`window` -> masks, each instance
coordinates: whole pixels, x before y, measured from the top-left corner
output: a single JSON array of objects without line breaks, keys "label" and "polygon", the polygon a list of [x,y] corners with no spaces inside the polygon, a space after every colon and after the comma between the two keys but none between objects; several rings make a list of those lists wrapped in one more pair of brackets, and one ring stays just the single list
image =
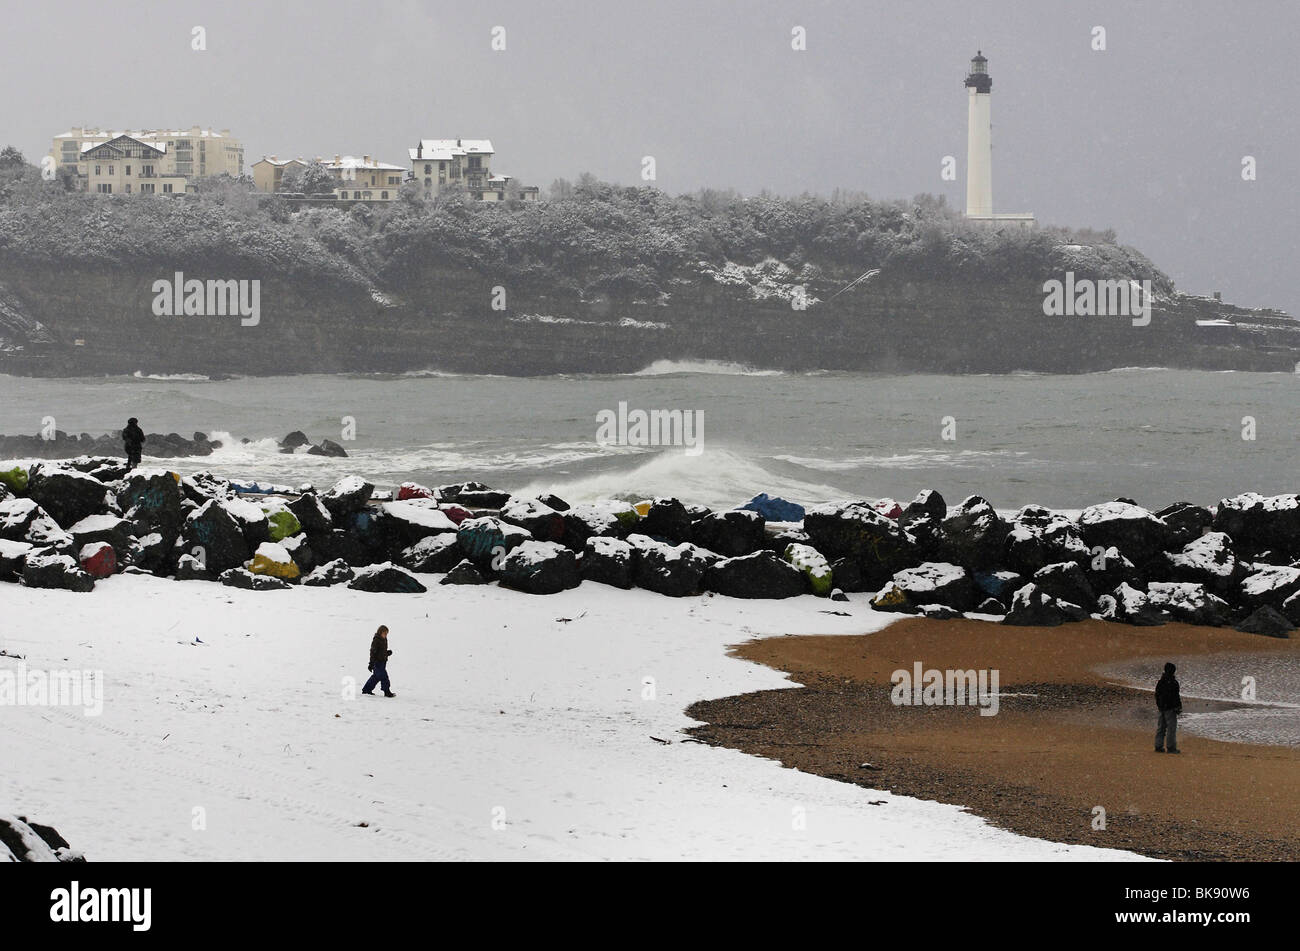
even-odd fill
[{"label": "window", "polygon": [[424,171],[426,175],[431,174],[431,163],[426,163]]},{"label": "window", "polygon": [[362,196],[360,191],[353,191],[353,200],[360,200]]},{"label": "window", "polygon": [[425,184],[426,188],[432,186],[432,179],[427,177],[425,179]]},{"label": "window", "polygon": [[470,156],[468,162],[470,169],[479,169],[481,166],[481,157],[477,156]]},{"label": "window", "polygon": [[386,201],[389,197],[389,192],[385,190],[381,192],[381,199]]},{"label": "window", "polygon": [[131,174],[131,168],[129,165],[125,166],[125,175],[129,177]]},{"label": "window", "polygon": [[101,166],[97,164],[94,168],[94,174],[98,177],[101,173]]},{"label": "window", "polygon": [[114,166],[110,164],[107,168],[107,174],[110,176],[114,174]]},{"label": "window", "polygon": [[400,184],[399,180],[397,176],[389,175],[387,184],[392,185],[398,185]]},{"label": "window", "polygon": [[504,201],[505,197],[505,193],[502,191],[497,191],[497,201]]},{"label": "window", "polygon": [[112,185],[109,183],[99,183],[97,187],[97,192],[105,194],[111,194],[112,190]]},{"label": "window", "polygon": [[143,194],[155,194],[155,185],[152,183],[142,183],[140,187],[140,192]]},{"label": "window", "polygon": [[125,193],[130,194],[132,190],[132,187],[130,183],[125,184]]},{"label": "window", "polygon": [[166,182],[163,186],[163,192],[169,194],[173,192],[173,185]]}]

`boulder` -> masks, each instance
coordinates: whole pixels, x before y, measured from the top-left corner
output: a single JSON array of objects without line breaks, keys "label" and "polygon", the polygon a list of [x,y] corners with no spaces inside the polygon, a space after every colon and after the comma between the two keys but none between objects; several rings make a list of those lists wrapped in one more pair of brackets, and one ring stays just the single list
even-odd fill
[{"label": "boulder", "polygon": [[1228,622],[1230,609],[1226,602],[1207,591],[1202,584],[1187,582],[1153,582],[1148,585],[1147,602],[1150,607],[1160,611],[1177,621],[1198,625],[1221,626]]},{"label": "boulder", "polygon": [[333,518],[314,492],[307,492],[302,494],[296,499],[287,503],[288,510],[295,516],[302,530],[310,535],[329,532],[334,528]]},{"label": "boulder", "polygon": [[675,545],[690,540],[692,533],[692,521],[685,505],[676,499],[657,498],[652,503],[644,516],[637,525],[637,533],[665,541]]},{"label": "boulder", "polygon": [[[860,569],[865,590],[881,584],[899,570],[919,563],[914,540],[893,520],[881,514],[866,502],[853,501],[814,506],[806,511],[804,527],[814,548],[830,559],[848,558],[854,561]],[[849,591],[847,584],[840,585]]]},{"label": "boulder", "polygon": [[354,568],[373,564],[378,559],[351,533],[339,527],[322,533],[307,535],[307,541],[318,562],[322,563],[341,559]]},{"label": "boulder", "polygon": [[1010,569],[1029,576],[1048,565],[1071,561],[1083,567],[1091,557],[1091,553],[1075,523],[1065,516],[1040,506],[1022,507],[1010,524],[1004,547],[1003,563]]},{"label": "boulder", "polygon": [[7,488],[12,494],[21,494],[26,491],[29,477],[27,468],[15,466],[7,470],[0,470],[0,484]]},{"label": "boulder", "polygon": [[311,445],[310,439],[301,431],[291,431],[280,443],[281,450],[291,452],[300,447]]},{"label": "boulder", "polygon": [[525,529],[533,540],[548,542],[559,542],[564,539],[566,532],[566,520],[563,514],[538,499],[512,497],[500,510],[499,518],[504,522]]},{"label": "boulder", "polygon": [[1083,620],[1088,616],[1081,606],[1056,599],[1030,582],[1014,592],[1009,608],[1001,623],[1014,626],[1058,626],[1066,622]]},{"label": "boulder", "polygon": [[74,470],[49,467],[42,463],[32,468],[27,489],[27,497],[36,502],[60,527],[67,528],[90,515],[102,514],[116,507],[116,500],[112,498],[107,485],[91,476]]},{"label": "boulder", "polygon": [[1045,566],[1033,574],[1032,581],[1041,591],[1058,600],[1078,605],[1090,611],[1096,606],[1096,594],[1083,570],[1076,562],[1067,561]]},{"label": "boulder", "polygon": [[395,555],[426,538],[443,534],[456,535],[459,526],[440,509],[435,499],[415,499],[380,503],[375,518],[374,530],[383,538],[378,547],[387,555]]},{"label": "boulder", "polygon": [[733,510],[707,515],[694,522],[692,528],[692,540],[694,544],[727,558],[750,554],[766,547],[765,520],[756,512],[745,510]]},{"label": "boulder", "polygon": [[942,495],[934,490],[927,489],[921,491],[902,511],[899,519],[905,528],[912,522],[925,518],[932,519],[937,522],[941,522],[947,517],[947,505]]},{"label": "boulder", "polygon": [[617,512],[623,508],[613,504],[576,504],[561,514],[565,525],[562,542],[575,550],[583,550],[588,540],[594,537],[624,537],[627,533],[626,523],[619,518]]},{"label": "boulder", "polygon": [[[183,496],[199,505],[212,498],[225,499],[233,497],[236,493],[230,481],[207,470],[203,470],[181,478],[180,487]],[[119,502],[125,510],[128,506],[119,496]]]},{"label": "boulder", "polygon": [[1176,502],[1155,513],[1156,517],[1161,519],[1168,527],[1170,534],[1169,543],[1170,549],[1181,548],[1211,529],[1215,517],[1209,509],[1186,502]]},{"label": "boulder", "polygon": [[738,508],[755,512],[767,522],[797,523],[803,520],[805,515],[805,510],[803,506],[778,497],[773,497],[764,493],[760,493]]},{"label": "boulder", "polygon": [[[184,522],[185,514],[182,503],[187,496],[183,483],[177,481],[174,473],[157,469],[138,469],[132,471],[124,480],[117,492],[117,503],[127,518],[137,526],[137,533],[158,532],[166,538],[173,539],[178,535]],[[200,504],[208,499],[195,492],[195,501]]]},{"label": "boulder", "polygon": [[990,503],[978,496],[970,496],[962,501],[941,524],[941,544],[942,561],[963,566],[972,572],[985,571],[1000,566],[1009,529]]},{"label": "boulder", "polygon": [[859,593],[872,590],[866,579],[858,562],[851,558],[846,557],[837,559],[831,562],[831,569],[833,577],[838,588],[845,592]]},{"label": "boulder", "polygon": [[749,599],[782,599],[805,594],[807,583],[803,572],[782,560],[773,552],[764,549],[750,554],[720,560],[705,572],[703,582],[705,589],[731,597]]},{"label": "boulder", "polygon": [[248,568],[254,574],[271,576],[290,581],[298,578],[300,574],[299,568],[293,560],[288,551],[281,545],[271,542],[263,542],[256,550]]},{"label": "boulder", "polygon": [[34,500],[25,498],[12,498],[0,502],[0,538],[24,542],[40,547],[50,547],[62,550],[71,550],[74,544],[72,536],[63,530]]},{"label": "boulder", "polygon": [[909,603],[915,606],[926,604],[945,604],[960,612],[972,610],[976,603],[976,590],[969,572],[963,567],[952,564],[931,562],[897,572],[891,580],[891,584],[905,595]]},{"label": "boulder", "polygon": [[1005,605],[999,600],[992,598],[986,598],[977,607],[975,613],[998,616],[1007,614]]},{"label": "boulder", "polygon": [[898,520],[901,516],[903,512],[903,508],[896,500],[887,498],[874,500],[870,503],[871,507],[882,515],[892,520]]},{"label": "boulder", "polygon": [[1113,545],[1092,554],[1085,567],[1085,572],[1094,591],[1112,591],[1123,583],[1136,588],[1144,585],[1144,577],[1141,571]]},{"label": "boulder", "polygon": [[0,581],[16,581],[21,577],[27,556],[36,548],[29,543],[0,538]]},{"label": "boulder", "polygon": [[567,511],[572,507],[568,502],[553,493],[544,493],[538,496],[538,500],[558,512],[562,513]]},{"label": "boulder", "polygon": [[1270,550],[1284,554],[1288,560],[1300,553],[1300,496],[1290,494],[1267,497],[1254,493],[1245,494],[1221,500],[1217,506],[1212,524],[1213,530],[1227,534],[1233,540],[1236,551],[1253,555]]},{"label": "boulder", "polygon": [[460,547],[466,556],[481,568],[491,568],[495,570],[507,553],[531,537],[525,529],[504,522],[492,515],[464,520],[458,527],[457,536]]},{"label": "boulder", "polygon": [[1235,627],[1236,631],[1280,638],[1288,638],[1290,631],[1294,630],[1295,626],[1288,617],[1270,606],[1265,605],[1257,609]]},{"label": "boulder", "polygon": [[883,612],[917,614],[917,608],[902,589],[891,581],[879,590],[869,601],[870,606],[875,610]]},{"label": "boulder", "polygon": [[247,590],[262,591],[288,589],[290,584],[279,578],[267,575],[255,574],[245,568],[239,567],[226,570],[219,575],[220,584]]},{"label": "boulder", "polygon": [[1087,507],[1079,516],[1078,523],[1083,539],[1090,549],[1115,547],[1141,570],[1163,563],[1163,554],[1172,542],[1173,534],[1164,522],[1146,509],[1126,501],[1119,500]]},{"label": "boulder", "polygon": [[361,511],[366,505],[374,491],[374,485],[356,476],[348,476],[338,481],[320,497],[320,501],[333,519],[337,521]]},{"label": "boulder", "polygon": [[1185,545],[1180,552],[1168,556],[1169,572],[1172,579],[1200,584],[1221,597],[1225,597],[1234,591],[1245,570],[1236,559],[1231,538],[1222,532],[1210,532],[1196,537]]},{"label": "boulder", "polygon": [[595,536],[587,539],[579,568],[583,581],[597,582],[623,589],[633,588],[636,551],[626,540],[605,536]]},{"label": "boulder", "polygon": [[356,570],[354,578],[348,585],[350,589],[380,593],[422,593],[427,591],[426,587],[410,573],[390,562],[373,565]]},{"label": "boulder", "polygon": [[319,565],[303,578],[302,583],[306,586],[331,586],[351,581],[355,576],[353,569],[343,559],[335,559],[326,563]]},{"label": "boulder", "polygon": [[92,578],[97,580],[109,577],[117,572],[118,566],[117,554],[112,545],[102,541],[88,543],[81,547],[78,559],[81,569]]},{"label": "boulder", "polygon": [[55,553],[47,549],[28,553],[23,567],[22,582],[25,586],[32,588],[61,589],[84,593],[93,590],[95,580],[83,570],[75,559],[69,555]]},{"label": "boulder", "polygon": [[10,862],[26,863],[84,862],[84,855],[70,849],[66,841],[52,828],[31,823],[24,817],[0,813],[0,867]]},{"label": "boulder", "polygon": [[348,453],[341,445],[334,441],[329,439],[323,439],[319,444],[311,446],[307,451],[308,455],[331,457],[344,458],[348,457]]},{"label": "boulder", "polygon": [[402,551],[398,557],[398,563],[407,570],[419,573],[446,573],[462,560],[463,556],[456,533],[452,532],[428,536]]},{"label": "boulder", "polygon": [[1003,603],[1009,602],[1014,592],[1025,584],[1028,579],[1016,572],[1004,569],[999,569],[988,571],[977,571],[972,573],[972,580],[978,592],[977,597],[985,595]]},{"label": "boulder", "polygon": [[266,512],[259,503],[238,497],[218,502],[236,521],[250,551],[256,549],[261,543],[271,541],[271,526]]},{"label": "boulder", "polygon": [[1166,623],[1168,616],[1162,611],[1150,605],[1145,593],[1123,582],[1112,594],[1104,595],[1098,599],[1099,614],[1107,620],[1117,621],[1138,626],[1156,626]]},{"label": "boulder", "polygon": [[69,528],[68,533],[72,536],[75,546],[79,549],[92,543],[105,542],[111,545],[120,557],[131,549],[137,527],[131,522],[115,515],[93,515],[81,520]]},{"label": "boulder", "polygon": [[813,594],[820,597],[826,597],[831,594],[833,586],[833,572],[830,565],[822,554],[809,545],[793,542],[786,546],[782,555],[783,560],[802,573],[808,590]]},{"label": "boulder", "polygon": [[1285,566],[1268,566],[1250,574],[1242,580],[1240,587],[1239,601],[1245,608],[1252,610],[1266,605],[1282,611],[1284,603],[1293,595],[1300,591],[1300,568]]},{"label": "boulder", "polygon": [[185,552],[196,556],[209,572],[219,577],[229,570],[242,567],[250,559],[251,554],[243,532],[235,519],[225,507],[225,503],[215,500],[209,500],[187,518],[181,533],[181,546]]},{"label": "boulder", "polygon": [[438,499],[439,497],[435,490],[417,483],[408,481],[401,484],[397,490],[396,500],[401,501],[416,499]]},{"label": "boulder", "polygon": [[177,581],[188,581],[192,580],[205,581],[213,581],[214,577],[199,559],[189,553],[180,556],[177,560],[174,576]]},{"label": "boulder", "polygon": [[465,559],[455,566],[439,582],[443,585],[480,585],[489,583],[489,579],[469,559]]},{"label": "boulder", "polygon": [[919,614],[928,618],[939,620],[948,620],[962,618],[963,614],[950,606],[939,604],[927,604],[919,606],[917,610]]},{"label": "boulder", "polygon": [[500,585],[533,594],[552,594],[578,586],[581,581],[577,559],[573,551],[556,542],[527,540],[513,549],[506,555],[500,571]]},{"label": "boulder", "polygon": [[629,536],[627,540],[638,551],[634,561],[634,582],[639,587],[668,596],[679,597],[695,594],[700,591],[705,573],[718,557],[689,543],[682,543],[674,546],[638,533]]}]

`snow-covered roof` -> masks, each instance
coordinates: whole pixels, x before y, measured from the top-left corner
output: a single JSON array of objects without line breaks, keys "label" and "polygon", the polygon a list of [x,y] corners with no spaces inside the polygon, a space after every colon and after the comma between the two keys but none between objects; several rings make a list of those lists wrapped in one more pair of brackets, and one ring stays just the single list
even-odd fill
[{"label": "snow-covered roof", "polygon": [[264,157],[253,165],[259,165],[263,163],[278,167],[286,166],[294,163],[306,165],[305,160],[300,158],[281,159],[274,157]]},{"label": "snow-covered roof", "polygon": [[71,129],[54,137],[58,139],[79,139],[83,140],[98,139],[104,142],[123,135],[138,139],[145,138],[187,138],[191,137],[208,138],[230,138],[229,130],[218,131],[196,127],[188,129],[148,129],[126,130],[102,130],[94,128]]},{"label": "snow-covered roof", "polygon": [[325,168],[333,170],[352,169],[362,169],[404,171],[406,167],[380,162],[372,158],[368,159],[364,157],[360,158],[349,155],[339,157],[337,161],[321,161]]},{"label": "snow-covered roof", "polygon": [[490,139],[422,139],[417,147],[408,150],[409,157],[413,160],[429,161],[427,160],[450,160],[457,156],[476,154],[495,154]]},{"label": "snow-covered roof", "polygon": [[101,141],[83,142],[81,148],[81,154],[85,154],[92,150],[101,146],[110,144],[122,138],[126,138],[143,147],[149,148],[161,154],[165,153],[167,149],[167,143],[149,141],[125,134]]}]

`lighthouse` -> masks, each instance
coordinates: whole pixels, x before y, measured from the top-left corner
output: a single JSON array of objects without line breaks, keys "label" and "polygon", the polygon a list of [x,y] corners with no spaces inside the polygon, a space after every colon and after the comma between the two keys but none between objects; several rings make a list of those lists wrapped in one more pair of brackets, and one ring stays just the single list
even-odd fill
[{"label": "lighthouse", "polygon": [[968,132],[966,200],[965,219],[983,226],[1033,228],[1036,222],[1032,213],[995,214],[993,209],[991,165],[991,97],[992,80],[988,72],[988,61],[979,50],[976,55],[970,62],[970,70],[965,80],[968,99]]},{"label": "lighthouse", "polygon": [[971,62],[965,85],[968,90],[968,134],[966,212],[967,217],[987,218],[993,215],[991,171],[991,78],[988,72],[988,60],[979,50]]}]

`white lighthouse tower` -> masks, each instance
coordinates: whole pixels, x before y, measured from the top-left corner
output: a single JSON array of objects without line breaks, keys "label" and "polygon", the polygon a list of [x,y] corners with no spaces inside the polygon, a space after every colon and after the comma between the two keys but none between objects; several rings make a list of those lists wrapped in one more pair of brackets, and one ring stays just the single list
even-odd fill
[{"label": "white lighthouse tower", "polygon": [[994,214],[993,207],[991,165],[991,78],[988,72],[988,60],[978,51],[971,61],[970,70],[964,83],[968,91],[968,131],[966,209],[966,219],[991,225],[1021,227],[1033,227],[1036,221],[1031,213]]},{"label": "white lighthouse tower", "polygon": [[991,218],[993,212],[991,170],[991,78],[988,73],[987,58],[979,50],[971,62],[970,71],[965,81],[968,92],[968,136],[966,212],[967,217]]}]

